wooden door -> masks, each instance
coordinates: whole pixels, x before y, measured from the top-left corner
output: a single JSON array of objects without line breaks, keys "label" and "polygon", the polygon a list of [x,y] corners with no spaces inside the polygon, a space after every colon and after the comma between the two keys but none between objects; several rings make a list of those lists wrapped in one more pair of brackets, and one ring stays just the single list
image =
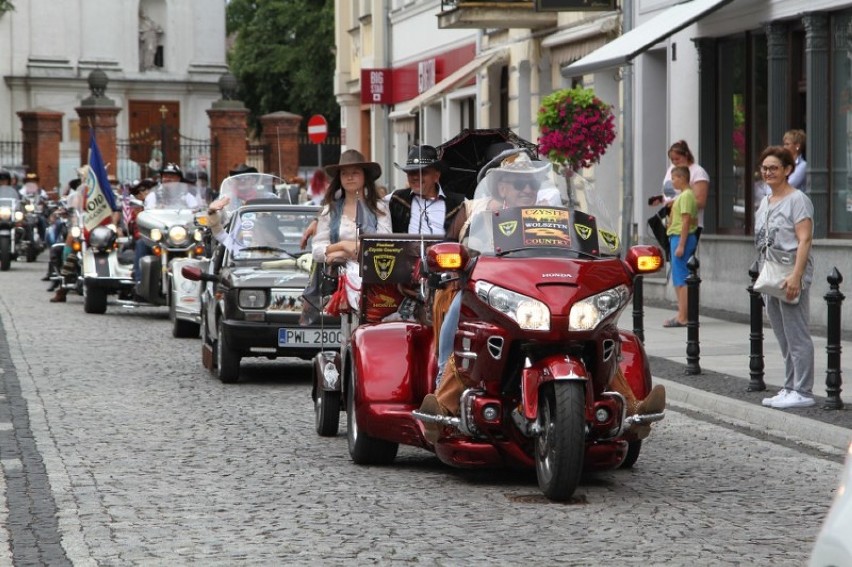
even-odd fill
[{"label": "wooden door", "polygon": [[131,144],[131,159],[135,162],[148,168],[148,175],[153,175],[165,163],[174,162],[179,164],[180,156],[180,107],[178,101],[150,101],[130,100],[129,105],[129,136]]}]

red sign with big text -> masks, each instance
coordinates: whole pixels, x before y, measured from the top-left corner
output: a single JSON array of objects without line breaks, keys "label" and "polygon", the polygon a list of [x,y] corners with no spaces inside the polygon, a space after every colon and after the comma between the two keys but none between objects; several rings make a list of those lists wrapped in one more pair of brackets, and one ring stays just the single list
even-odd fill
[{"label": "red sign with big text", "polygon": [[361,104],[392,104],[392,69],[361,69]]}]

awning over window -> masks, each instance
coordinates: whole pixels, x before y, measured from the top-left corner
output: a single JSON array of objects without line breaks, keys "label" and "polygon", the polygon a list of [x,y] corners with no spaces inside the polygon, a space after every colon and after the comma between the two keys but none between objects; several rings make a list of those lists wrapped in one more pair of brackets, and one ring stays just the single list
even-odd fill
[{"label": "awning over window", "polygon": [[563,68],[561,72],[564,77],[573,77],[624,64],[630,61],[638,55],[728,3],[733,0],[693,0],[675,5],[574,63]]},{"label": "awning over window", "polygon": [[504,59],[508,55],[508,50],[504,48],[498,50],[485,53],[478,56],[443,79],[413,99],[397,105],[395,109],[389,116],[392,120],[410,116],[416,113],[421,108],[430,104],[459,85],[467,81],[482,69]]},{"label": "awning over window", "polygon": [[604,46],[609,41],[617,36],[619,25],[619,15],[615,13],[609,13],[604,16],[584,21],[554,33],[542,40],[541,47],[550,49],[551,60],[559,65],[567,65],[587,55]]}]

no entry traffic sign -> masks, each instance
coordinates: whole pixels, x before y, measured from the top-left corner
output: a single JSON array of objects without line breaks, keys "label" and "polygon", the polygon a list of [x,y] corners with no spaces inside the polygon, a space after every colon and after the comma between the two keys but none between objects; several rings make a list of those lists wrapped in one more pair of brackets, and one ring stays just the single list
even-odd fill
[{"label": "no entry traffic sign", "polygon": [[328,125],[326,119],[321,115],[312,115],[309,120],[307,130],[310,141],[316,144],[320,144],[324,142],[328,133]]}]

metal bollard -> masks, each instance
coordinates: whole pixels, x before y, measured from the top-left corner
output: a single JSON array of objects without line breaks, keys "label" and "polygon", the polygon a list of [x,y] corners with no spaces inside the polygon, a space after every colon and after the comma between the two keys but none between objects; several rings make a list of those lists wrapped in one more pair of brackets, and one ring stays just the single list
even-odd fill
[{"label": "metal bollard", "polygon": [[634,277],[633,284],[634,284],[633,307],[633,332],[644,344],[644,311],[643,304],[644,300],[643,293],[643,276],[639,275]]},{"label": "metal bollard", "polygon": [[699,363],[700,358],[699,331],[699,293],[701,280],[698,275],[698,270],[700,266],[700,262],[696,256],[692,255],[687,263],[689,274],[686,279],[687,293],[687,365],[685,373],[689,375],[701,374],[701,369]]},{"label": "metal bollard", "polygon": [[842,303],[845,297],[839,289],[839,285],[843,280],[842,276],[834,266],[827,279],[830,289],[824,296],[827,306],[827,344],[826,391],[827,397],[823,409],[843,409],[844,405],[840,397],[842,381],[841,360],[841,311]]},{"label": "metal bollard", "polygon": [[759,264],[756,260],[750,267],[748,272],[752,282],[747,288],[750,298],[750,332],[749,336],[750,344],[749,366],[750,372],[750,381],[747,388],[748,392],[766,391],[766,386],[764,381],[763,330],[763,299],[761,294],[754,291],[753,286],[759,274]]}]

